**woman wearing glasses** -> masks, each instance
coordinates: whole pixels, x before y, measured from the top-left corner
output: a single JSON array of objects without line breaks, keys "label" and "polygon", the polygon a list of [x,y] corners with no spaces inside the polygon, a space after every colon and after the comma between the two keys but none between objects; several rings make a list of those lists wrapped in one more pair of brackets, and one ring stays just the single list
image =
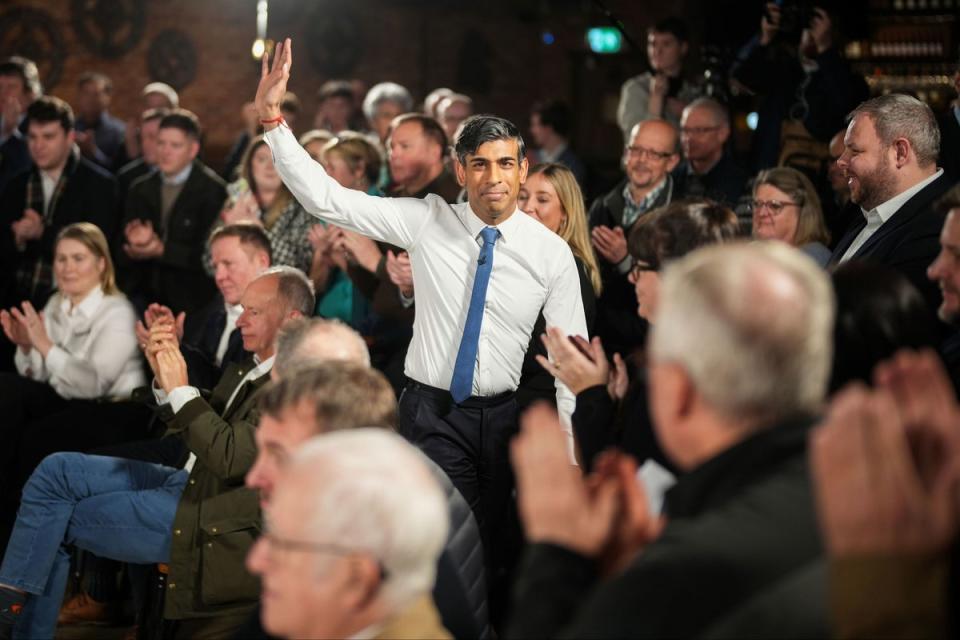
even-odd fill
[{"label": "woman wearing glasses", "polygon": [[824,219],[819,198],[810,180],[800,171],[785,166],[761,171],[754,183],[752,207],[752,232],[755,239],[780,240],[800,249],[823,267],[827,265],[832,251],[828,250],[829,234]]}]

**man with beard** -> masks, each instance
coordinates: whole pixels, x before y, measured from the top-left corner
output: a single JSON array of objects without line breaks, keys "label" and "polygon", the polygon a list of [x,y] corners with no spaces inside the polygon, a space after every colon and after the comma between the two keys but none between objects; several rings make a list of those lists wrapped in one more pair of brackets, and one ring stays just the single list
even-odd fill
[{"label": "man with beard", "polygon": [[892,267],[903,273],[921,292],[932,310],[940,305],[940,292],[926,276],[926,270],[939,251],[938,239],[944,218],[934,210],[933,205],[951,186],[942,169],[937,167],[940,137],[935,117],[929,106],[915,98],[901,94],[891,94],[865,101],[852,112],[844,141],[846,149],[837,162],[847,177],[851,200],[863,210],[863,218],[855,221],[835,248],[830,264],[840,264],[852,259],[870,261]]}]

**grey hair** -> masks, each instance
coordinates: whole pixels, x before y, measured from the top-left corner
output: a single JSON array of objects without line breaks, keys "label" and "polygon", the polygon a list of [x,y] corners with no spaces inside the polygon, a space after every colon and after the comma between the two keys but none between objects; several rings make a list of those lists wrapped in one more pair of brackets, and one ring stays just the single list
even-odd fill
[{"label": "grey hair", "polygon": [[315,297],[313,285],[309,278],[299,269],[285,265],[276,265],[262,271],[254,280],[277,275],[278,281],[278,296],[287,307],[287,311],[298,311],[304,316],[311,317],[315,306]]},{"label": "grey hair", "polygon": [[678,363],[685,370],[698,392],[713,409],[730,418],[764,423],[800,413],[814,413],[821,408],[828,386],[832,358],[835,305],[829,278],[811,259],[783,242],[753,242],[711,246],[694,252],[666,267],[661,276],[659,303],[650,338],[652,360]]},{"label": "grey hair", "polygon": [[466,165],[466,155],[475,154],[482,144],[493,141],[515,139],[518,144],[518,150],[517,161],[521,163],[525,155],[525,144],[518,128],[509,120],[496,116],[485,114],[471,116],[463,121],[459,129],[454,149],[457,158],[461,165]]},{"label": "grey hair", "polygon": [[436,573],[436,564],[448,535],[449,517],[446,498],[421,453],[397,434],[380,428],[360,428],[321,435],[308,441],[294,455],[288,468],[287,482],[294,476],[307,480],[310,509],[302,515],[312,542],[337,545],[371,556],[381,564],[385,572],[382,595],[394,614],[433,589]]},{"label": "grey hair", "polygon": [[284,379],[292,372],[328,361],[339,361],[352,362],[366,367],[370,367],[370,356],[366,343],[360,335],[347,325],[336,319],[304,318],[287,322],[278,333],[276,357],[274,371],[279,379]]},{"label": "grey hair", "polygon": [[728,108],[717,100],[707,97],[699,97],[690,102],[683,110],[683,114],[685,115],[695,109],[705,109],[709,111],[718,125],[730,127],[730,116]]},{"label": "grey hair", "polygon": [[364,99],[362,106],[363,111],[368,120],[373,120],[378,105],[385,101],[391,101],[396,103],[401,106],[401,112],[405,113],[412,111],[413,105],[413,99],[409,91],[403,86],[393,82],[383,82],[375,85],[369,89]]},{"label": "grey hair", "polygon": [[848,121],[862,114],[870,117],[882,144],[888,147],[898,138],[904,138],[908,140],[915,153],[919,165],[924,168],[937,161],[940,149],[940,132],[934,113],[927,104],[909,95],[894,93],[873,98],[862,103],[848,115]]}]

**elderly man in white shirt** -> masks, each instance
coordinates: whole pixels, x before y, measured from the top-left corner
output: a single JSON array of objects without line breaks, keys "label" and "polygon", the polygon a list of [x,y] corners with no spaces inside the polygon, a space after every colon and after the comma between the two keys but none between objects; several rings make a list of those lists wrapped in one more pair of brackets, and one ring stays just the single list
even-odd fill
[{"label": "elderly man in white shirt", "polygon": [[[534,220],[518,212],[516,198],[527,171],[522,138],[514,124],[494,116],[475,116],[465,121],[455,147],[457,179],[468,193],[468,203],[449,205],[439,197],[382,199],[340,187],[300,146],[283,122],[279,107],[293,61],[289,38],[278,46],[271,70],[265,57],[255,101],[277,168],[287,186],[308,212],[330,222],[403,248],[409,252],[417,296],[417,312],[405,372],[411,380],[400,402],[400,431],[442,466],[477,514],[488,552],[488,564],[497,565],[502,545],[494,538],[502,535],[510,508],[513,483],[508,460],[507,444],[517,428],[514,394],[533,327],[541,308],[548,325],[558,327],[568,334],[587,335],[574,256],[564,241]],[[558,381],[557,403],[562,415],[569,418],[575,403],[572,393]]]}]

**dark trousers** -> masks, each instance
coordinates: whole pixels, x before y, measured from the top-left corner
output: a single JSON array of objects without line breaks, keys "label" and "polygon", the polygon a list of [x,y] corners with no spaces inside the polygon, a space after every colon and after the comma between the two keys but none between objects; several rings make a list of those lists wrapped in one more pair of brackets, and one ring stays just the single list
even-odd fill
[{"label": "dark trousers", "polygon": [[147,437],[152,412],[143,404],[132,402],[105,402],[94,400],[63,399],[47,384],[31,380],[14,373],[0,373],[0,439],[3,443],[0,452],[0,552],[4,551],[15,520],[23,487],[37,465],[49,454],[62,451],[88,452],[98,447]]},{"label": "dark trousers", "polygon": [[510,392],[491,397],[472,397],[459,404],[454,402],[447,391],[412,382],[404,390],[399,403],[399,432],[418,447],[444,470],[472,509],[479,525],[487,567],[491,620],[495,625],[504,615],[510,579],[522,545],[522,534],[518,523],[514,493],[514,478],[509,457],[509,443],[518,430],[518,411],[515,393]]}]

